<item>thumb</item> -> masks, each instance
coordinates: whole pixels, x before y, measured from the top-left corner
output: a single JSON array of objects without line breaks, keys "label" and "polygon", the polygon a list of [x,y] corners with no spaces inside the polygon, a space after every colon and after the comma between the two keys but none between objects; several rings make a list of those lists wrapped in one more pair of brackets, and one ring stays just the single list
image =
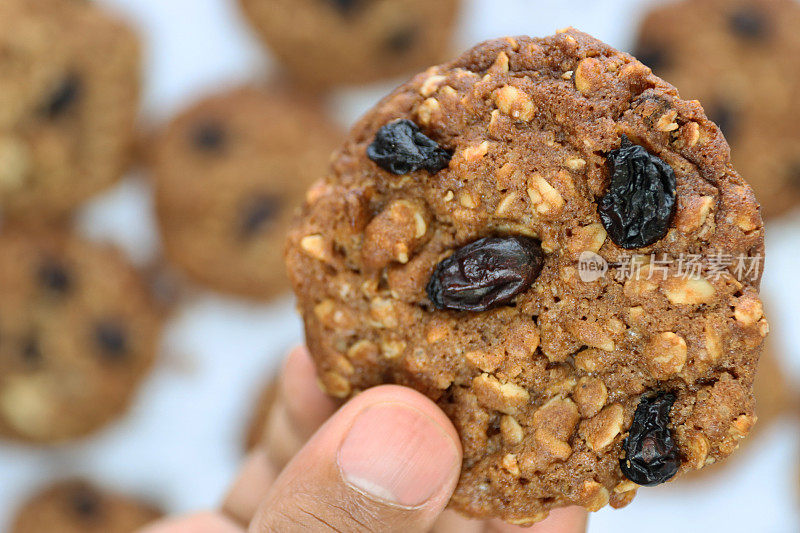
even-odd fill
[{"label": "thumb", "polygon": [[458,435],[445,414],[432,402],[418,392],[402,387],[389,385],[370,389],[350,401],[325,423],[285,468],[262,503],[250,528],[250,532],[323,530],[348,531],[424,532],[430,529],[448,502],[459,477],[462,454]]}]

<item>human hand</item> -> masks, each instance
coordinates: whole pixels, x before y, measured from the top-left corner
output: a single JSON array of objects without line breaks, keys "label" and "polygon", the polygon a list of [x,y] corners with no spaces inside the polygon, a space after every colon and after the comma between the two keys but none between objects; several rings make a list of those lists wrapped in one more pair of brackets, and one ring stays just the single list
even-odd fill
[{"label": "human hand", "polygon": [[145,529],[142,533],[220,533],[318,531],[473,533],[483,532],[580,533],[586,529],[586,512],[580,507],[557,509],[545,521],[526,529],[495,520],[487,522],[468,519],[445,509],[458,480],[461,466],[462,450],[456,430],[443,412],[429,399],[412,389],[391,385],[375,387],[360,394],[340,408],[317,387],[313,362],[304,347],[291,352],[283,368],[276,398],[271,408],[262,447],[250,455],[224,501],[221,510],[160,522]]}]

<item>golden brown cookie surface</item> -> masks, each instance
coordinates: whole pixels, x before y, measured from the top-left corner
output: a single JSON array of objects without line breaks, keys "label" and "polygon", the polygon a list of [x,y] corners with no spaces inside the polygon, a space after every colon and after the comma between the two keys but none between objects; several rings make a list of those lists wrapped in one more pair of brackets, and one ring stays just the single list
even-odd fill
[{"label": "golden brown cookie surface", "polygon": [[0,208],[6,216],[29,223],[63,217],[85,200],[118,179],[129,164],[139,97],[139,49],[137,40],[129,28],[106,14],[93,2],[77,2],[73,0],[4,0],[0,5]]},{"label": "golden brown cookie surface", "polygon": [[156,185],[157,210],[167,257],[192,279],[215,289],[257,299],[267,299],[288,291],[283,255],[286,231],[308,185],[325,173],[331,152],[339,140],[339,131],[326,118],[322,110],[315,102],[282,93],[245,88],[217,95],[197,104],[175,119],[156,140],[153,147],[153,168]]},{"label": "golden brown cookie surface", "polygon": [[262,37],[292,75],[302,83],[315,87],[356,84],[407,74],[444,58],[447,53],[461,0],[240,0],[243,9]]},{"label": "golden brown cookie surface", "polygon": [[700,100],[709,116],[721,127],[731,147],[734,166],[752,186],[767,218],[779,215],[800,204],[800,132],[797,127],[800,117],[800,108],[797,104],[800,93],[800,32],[800,6],[794,0],[692,0],[664,4],[650,12],[641,25],[634,55],[653,68],[655,73],[676,86],[683,97]]},{"label": "golden brown cookie surface", "polygon": [[68,480],[56,484],[42,491],[30,499],[20,510],[11,529],[11,533],[134,533],[147,524],[162,517],[162,512],[150,505],[125,496],[102,490],[83,480]]},{"label": "golden brown cookie surface", "polygon": [[160,318],[139,275],[116,251],[57,233],[33,233],[5,230],[0,236],[0,436],[29,442],[52,443],[86,435],[119,416],[126,408],[155,356],[160,328]]},{"label": "golden brown cookie surface", "polygon": [[[580,32],[569,30],[544,39],[506,38],[481,44],[450,63],[428,69],[386,97],[356,125],[335,158],[330,173],[310,190],[302,216],[290,233],[286,260],[305,324],[308,345],[328,393],[343,398],[386,381],[414,387],[438,403],[459,429],[465,454],[461,479],[451,504],[474,517],[496,516],[521,525],[542,520],[552,508],[576,504],[592,509],[629,504],[640,484],[659,483],[732,453],[754,420],[752,387],[760,346],[768,328],[758,295],[760,270],[744,271],[722,261],[729,256],[752,268],[763,263],[763,227],[753,192],[732,167],[726,141],[698,103],[679,99],[677,91],[639,62]],[[702,270],[686,270],[692,257],[701,259]],[[605,263],[608,272],[589,269]]]},{"label": "golden brown cookie surface", "polygon": [[[747,449],[754,443],[759,442],[759,436],[770,429],[779,418],[785,415],[795,416],[798,405],[798,398],[787,378],[786,372],[781,363],[780,353],[776,353],[774,342],[767,341],[759,361],[758,373],[755,378],[753,390],[755,401],[755,412],[757,416],[757,421],[749,437],[741,442],[740,449]],[[738,454],[719,463],[709,465],[687,476],[687,481],[704,480],[725,469],[730,465],[736,465]]]}]

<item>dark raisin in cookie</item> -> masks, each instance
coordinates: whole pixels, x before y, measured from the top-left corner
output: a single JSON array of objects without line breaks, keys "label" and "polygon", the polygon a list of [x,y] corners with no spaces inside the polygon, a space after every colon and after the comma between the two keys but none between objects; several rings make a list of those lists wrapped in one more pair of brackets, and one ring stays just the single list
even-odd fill
[{"label": "dark raisin in cookie", "polygon": [[[312,188],[301,216],[290,233],[286,260],[322,384],[334,396],[345,398],[386,381],[410,386],[426,394],[450,416],[461,435],[465,458],[452,506],[473,517],[498,517],[522,525],[542,520],[552,508],[577,504],[592,510],[629,504],[639,486],[661,483],[731,454],[754,422],[752,386],[761,344],[768,328],[758,293],[764,234],[758,206],[750,186],[732,168],[725,139],[697,102],[681,100],[676,90],[639,61],[571,28],[547,39],[507,38],[483,43],[451,62],[426,70],[385,98],[356,125],[327,174]],[[407,121],[399,141],[391,130]]]},{"label": "dark raisin in cookie", "polygon": [[57,483],[33,496],[20,510],[9,533],[134,533],[147,524],[160,518],[163,513],[152,505],[129,497],[101,489],[83,480],[68,480]]},{"label": "dark raisin in cookie", "polygon": [[1,0],[0,5],[0,120],[0,210],[5,216],[28,223],[54,219],[66,215],[88,198],[118,179],[129,165],[134,136],[134,124],[138,109],[140,56],[137,39],[129,28],[107,14],[94,2],[67,0]]},{"label": "dark raisin in cookie", "polygon": [[316,102],[275,90],[270,92],[249,88],[241,88],[211,97],[195,105],[175,118],[152,144],[152,165],[156,186],[157,211],[167,257],[193,280],[214,289],[256,299],[268,299],[288,292],[283,255],[286,231],[309,186],[326,168],[332,151],[342,135]]},{"label": "dark raisin in cookie", "polygon": [[116,251],[57,233],[31,233],[5,229],[0,236],[0,437],[39,443],[51,443],[79,437],[93,432],[123,413],[154,358],[157,346],[160,318],[141,278]]},{"label": "dark raisin in cookie", "polygon": [[800,7],[795,0],[687,0],[660,5],[649,12],[641,25],[634,55],[679,89],[682,98],[700,99],[709,117],[721,128],[730,146],[733,163],[742,176],[752,185],[762,206],[765,217],[778,216],[800,204],[800,106],[797,101],[800,90]]},{"label": "dark raisin in cookie", "polygon": [[364,83],[410,73],[431,63],[442,59],[448,50],[461,0],[239,0],[244,11],[264,40],[294,78],[306,85],[318,87]]}]

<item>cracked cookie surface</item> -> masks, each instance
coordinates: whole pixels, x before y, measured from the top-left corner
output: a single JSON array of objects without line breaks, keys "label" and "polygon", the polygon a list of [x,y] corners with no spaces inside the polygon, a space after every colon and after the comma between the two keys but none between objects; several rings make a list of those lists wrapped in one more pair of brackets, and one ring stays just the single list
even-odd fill
[{"label": "cracked cookie surface", "polygon": [[700,100],[710,118],[720,126],[731,148],[734,167],[754,188],[766,218],[780,215],[800,205],[800,134],[796,125],[800,122],[800,106],[796,103],[800,92],[800,7],[794,0],[689,0],[659,5],[647,14],[639,29],[634,55],[679,89],[682,97]]},{"label": "cracked cookie surface", "polygon": [[137,38],[127,26],[108,15],[94,3],[69,0],[3,0],[0,4],[0,151],[0,208],[5,216],[21,221],[35,222],[63,217],[88,198],[118,179],[129,165],[134,138],[134,125],[138,110],[140,57]]},{"label": "cracked cookie surface", "polygon": [[0,237],[0,437],[37,443],[53,443],[87,435],[118,417],[124,412],[155,357],[161,320],[142,279],[117,251],[54,232],[21,232],[5,228]]},{"label": "cracked cookie surface", "polygon": [[[658,480],[691,470],[732,453],[754,422],[752,388],[760,347],[768,328],[758,294],[760,273],[721,267],[714,275],[685,271],[685,257],[735,256],[755,264],[763,258],[763,227],[754,193],[731,166],[728,145],[698,103],[680,99],[675,88],[652,74],[648,66],[572,28],[545,39],[507,38],[482,43],[450,63],[430,68],[387,96],[354,127],[327,175],[308,191],[303,214],[289,234],[287,264],[321,382],[330,394],[343,398],[380,383],[399,383],[424,392],[449,415],[461,435],[464,453],[462,476],[450,504],[467,514],[525,524],[542,520],[552,508],[577,504],[592,510],[629,504],[639,487],[623,475],[624,451],[638,406],[656,395],[668,399],[667,416],[649,420],[643,410],[637,428],[667,430],[675,447]],[[544,257],[540,274],[510,302],[475,312],[438,308],[425,290],[438,265],[483,238],[537,239]],[[616,201],[649,202],[674,193],[675,203],[657,224],[669,223],[664,235],[644,248],[629,250],[613,242],[597,211],[618,168],[607,160],[627,142],[639,146],[630,176],[658,180],[652,196],[630,198],[620,193]],[[382,128],[408,119],[451,156],[443,170],[421,168],[402,175],[379,166],[369,156]],[[468,281],[454,286],[457,297],[470,298],[484,287],[487,275],[501,283],[522,278],[505,273],[516,264],[486,249],[454,271]],[[583,281],[579,259],[587,253],[607,264],[606,275]],[[647,203],[616,213],[630,227]],[[639,276],[623,276],[626,264],[635,266]],[[405,141],[396,143],[398,154],[410,152]]]},{"label": "cracked cookie surface", "polygon": [[306,85],[318,88],[336,85],[361,84],[410,73],[443,59],[447,55],[461,0],[239,0],[243,10],[266,43],[294,78]]},{"label": "cracked cookie surface", "polygon": [[327,118],[319,102],[278,91],[268,92],[253,88],[240,88],[205,99],[176,117],[155,140],[152,147],[153,170],[155,179],[157,212],[167,257],[191,279],[210,288],[256,299],[269,299],[289,291],[283,259],[283,251],[286,232],[307,188],[325,169],[333,149],[341,139],[340,131]]},{"label": "cracked cookie surface", "polygon": [[134,533],[147,524],[162,517],[162,512],[151,505],[133,498],[101,489],[83,480],[74,479],[58,482],[35,495],[21,507],[9,533],[119,533]]}]

